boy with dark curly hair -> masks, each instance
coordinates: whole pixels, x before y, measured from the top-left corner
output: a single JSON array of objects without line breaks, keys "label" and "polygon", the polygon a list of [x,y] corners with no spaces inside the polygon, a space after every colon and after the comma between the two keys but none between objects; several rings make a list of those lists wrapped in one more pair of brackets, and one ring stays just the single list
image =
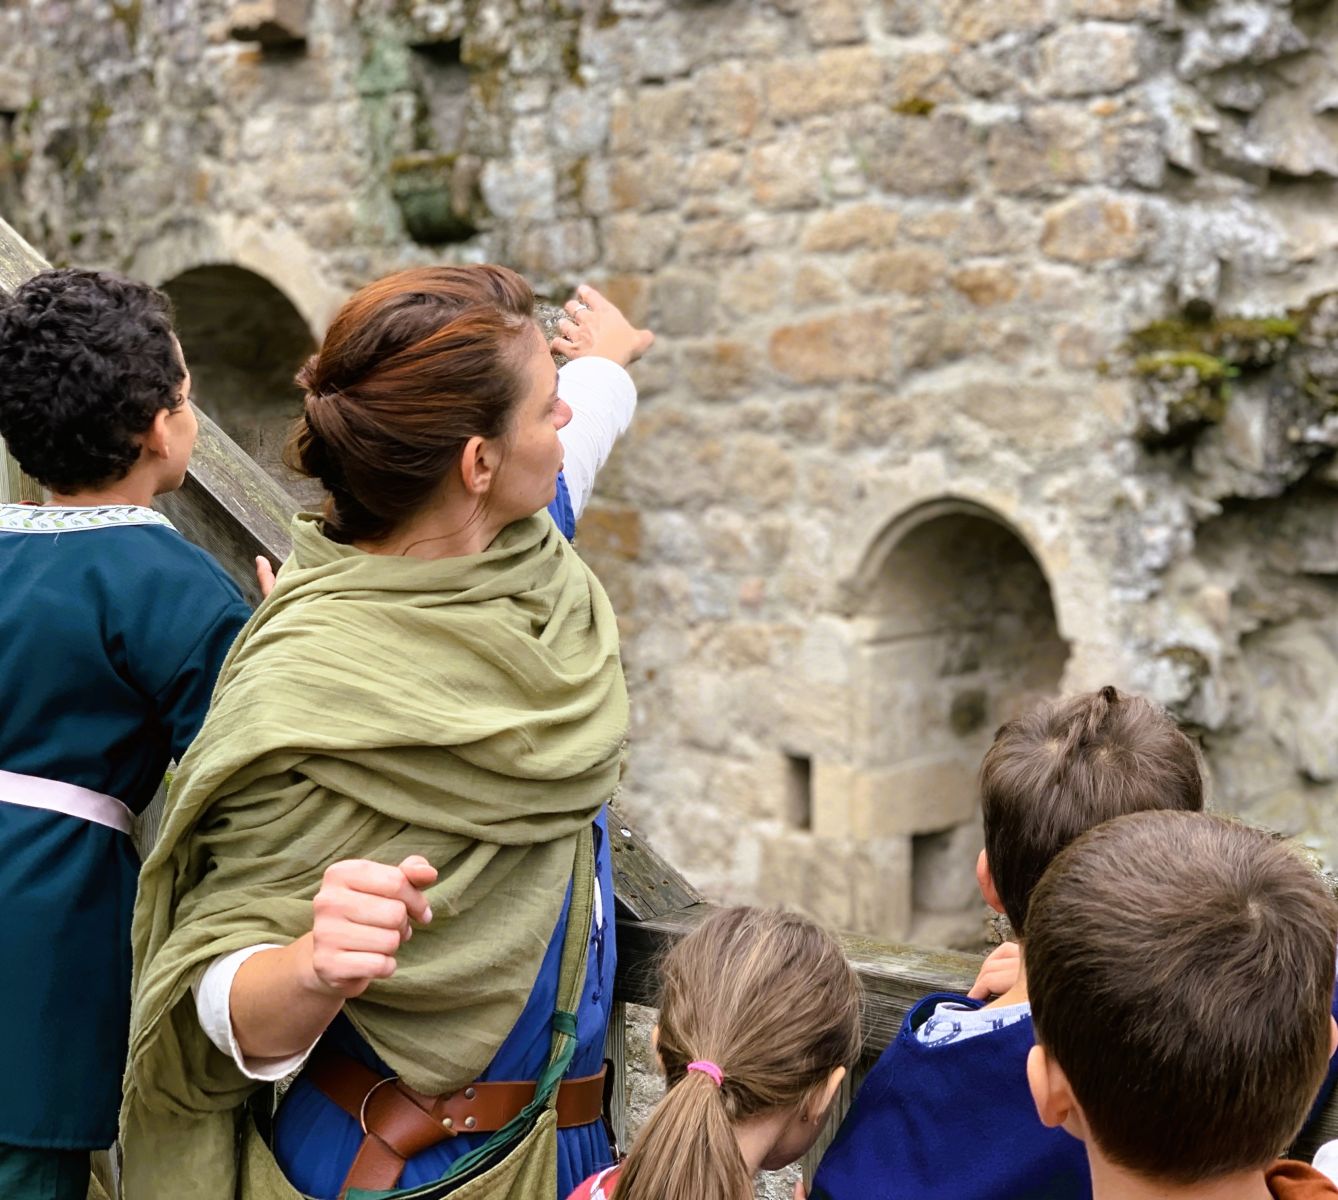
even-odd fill
[{"label": "boy with dark curly hair", "polygon": [[150,506],[153,497],[181,486],[197,432],[189,379],[164,295],[141,283],[95,271],[53,270],[37,275],[0,302],[0,435],[21,467],[51,492],[47,506],[0,504],[0,674],[6,698],[0,712],[0,1030],[0,1195],[7,1200],[84,1200],[91,1151],[113,1143],[128,1031],[131,915],[139,863],[129,835],[134,817],[150,803],[171,759],[181,757],[204,719],[218,670],[251,609],[222,568]]}]

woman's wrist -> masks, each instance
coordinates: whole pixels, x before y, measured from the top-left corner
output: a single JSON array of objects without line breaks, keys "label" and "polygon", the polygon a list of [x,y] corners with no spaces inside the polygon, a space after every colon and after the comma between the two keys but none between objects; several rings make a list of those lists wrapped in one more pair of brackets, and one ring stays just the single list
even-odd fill
[{"label": "woman's wrist", "polygon": [[233,1032],[240,1049],[249,1058],[263,1059],[280,1058],[306,1052],[343,1007],[345,997],[322,980],[314,969],[313,936],[309,933],[286,946],[260,952],[241,965],[233,981],[230,1004]]}]

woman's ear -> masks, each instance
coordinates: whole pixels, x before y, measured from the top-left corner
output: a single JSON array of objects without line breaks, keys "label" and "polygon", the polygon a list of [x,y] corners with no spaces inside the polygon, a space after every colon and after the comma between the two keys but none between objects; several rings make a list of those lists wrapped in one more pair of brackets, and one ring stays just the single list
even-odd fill
[{"label": "woman's ear", "polygon": [[467,494],[478,497],[486,495],[493,484],[500,459],[497,445],[491,440],[475,435],[467,441],[462,452],[459,467],[462,482]]}]

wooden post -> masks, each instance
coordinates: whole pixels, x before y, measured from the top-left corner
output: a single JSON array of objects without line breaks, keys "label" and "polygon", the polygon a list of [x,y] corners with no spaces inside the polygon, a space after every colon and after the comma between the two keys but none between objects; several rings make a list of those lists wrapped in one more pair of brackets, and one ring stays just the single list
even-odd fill
[{"label": "wooden post", "polygon": [[[39,254],[0,218],[0,291],[10,292],[25,279],[47,266]],[[39,502],[44,498],[40,485],[23,474],[0,440],[0,503],[11,503],[31,501]]]},{"label": "wooden post", "polygon": [[0,440],[0,503],[40,502],[44,499],[43,490],[36,481],[23,474],[17,463],[9,453],[3,442]]},{"label": "wooden post", "polygon": [[606,1036],[605,1058],[609,1060],[614,1078],[609,1104],[609,1117],[615,1142],[619,1150],[625,1154],[629,1144],[627,1121],[626,1018],[626,1005],[621,1001],[615,1000],[611,1010],[610,1020]]}]

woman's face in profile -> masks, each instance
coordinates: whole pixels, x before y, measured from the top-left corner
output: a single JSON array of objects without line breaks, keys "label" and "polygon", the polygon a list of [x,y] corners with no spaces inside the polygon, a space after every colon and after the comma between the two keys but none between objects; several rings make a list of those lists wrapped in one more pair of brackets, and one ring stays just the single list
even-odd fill
[{"label": "woman's face in profile", "polygon": [[550,351],[537,325],[532,325],[529,349],[524,352],[523,372],[527,382],[525,391],[513,414],[511,425],[503,444],[503,457],[490,500],[495,509],[507,522],[540,512],[555,498],[558,474],[563,464],[563,448],[557,432],[572,418],[571,408],[557,396],[557,371]]}]

